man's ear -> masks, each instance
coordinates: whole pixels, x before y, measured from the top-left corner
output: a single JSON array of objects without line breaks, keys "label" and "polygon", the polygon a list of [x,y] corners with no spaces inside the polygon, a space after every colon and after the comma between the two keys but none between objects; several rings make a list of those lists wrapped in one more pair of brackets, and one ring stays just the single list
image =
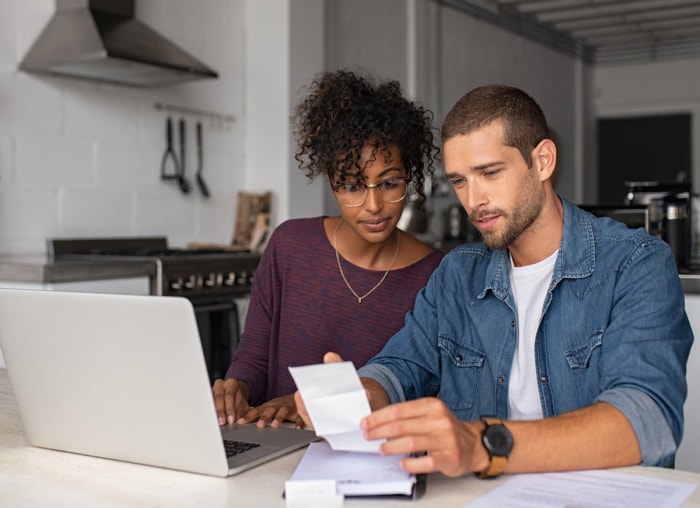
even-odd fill
[{"label": "man's ear", "polygon": [[535,147],[532,153],[532,160],[541,182],[551,178],[556,167],[557,152],[555,143],[550,139],[544,139]]}]

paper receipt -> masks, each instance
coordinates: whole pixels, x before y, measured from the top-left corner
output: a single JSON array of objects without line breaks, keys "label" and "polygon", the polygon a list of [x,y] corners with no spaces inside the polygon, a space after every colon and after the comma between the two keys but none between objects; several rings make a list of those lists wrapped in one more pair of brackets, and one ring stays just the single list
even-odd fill
[{"label": "paper receipt", "polygon": [[360,426],[360,420],[371,412],[366,394],[353,363],[349,362],[328,363],[289,368],[291,374],[301,395],[317,435],[323,437],[334,450],[352,451],[378,453],[380,444],[385,440],[366,441]]}]

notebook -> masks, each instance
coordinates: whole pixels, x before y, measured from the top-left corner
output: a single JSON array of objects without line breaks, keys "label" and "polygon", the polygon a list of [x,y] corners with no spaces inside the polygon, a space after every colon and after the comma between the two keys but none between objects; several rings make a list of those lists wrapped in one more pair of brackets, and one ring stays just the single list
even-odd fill
[{"label": "notebook", "polygon": [[[193,307],[189,300],[179,297],[115,295],[32,290],[0,289],[0,346],[28,440],[34,446],[222,477],[237,473],[304,446],[317,438],[314,432],[287,427],[258,429],[254,424],[219,427]],[[243,443],[244,451],[227,459],[224,441]]]}]

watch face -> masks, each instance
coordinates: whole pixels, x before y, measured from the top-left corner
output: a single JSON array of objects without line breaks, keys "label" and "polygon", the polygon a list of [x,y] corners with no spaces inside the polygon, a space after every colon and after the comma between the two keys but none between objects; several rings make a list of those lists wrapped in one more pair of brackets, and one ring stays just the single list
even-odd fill
[{"label": "watch face", "polygon": [[501,456],[508,456],[513,446],[513,439],[511,433],[505,426],[499,424],[487,427],[483,436],[483,440],[485,447],[489,450],[492,455]]}]

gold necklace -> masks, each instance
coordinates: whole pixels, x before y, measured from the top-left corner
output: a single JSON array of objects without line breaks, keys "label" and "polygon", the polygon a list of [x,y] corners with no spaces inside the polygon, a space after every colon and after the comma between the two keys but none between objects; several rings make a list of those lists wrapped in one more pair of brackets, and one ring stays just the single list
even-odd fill
[{"label": "gold necklace", "polygon": [[337,231],[340,225],[343,221],[341,218],[335,228],[333,235],[333,243],[337,262],[340,274],[346,286],[355,297],[359,304],[379,287],[385,280],[392,268],[398,256],[400,244],[400,235],[397,228],[397,243],[395,252],[392,260],[388,268],[380,280],[372,289],[362,296],[359,296],[353,289],[349,283],[344,273],[341,265],[340,256],[337,247]]}]

